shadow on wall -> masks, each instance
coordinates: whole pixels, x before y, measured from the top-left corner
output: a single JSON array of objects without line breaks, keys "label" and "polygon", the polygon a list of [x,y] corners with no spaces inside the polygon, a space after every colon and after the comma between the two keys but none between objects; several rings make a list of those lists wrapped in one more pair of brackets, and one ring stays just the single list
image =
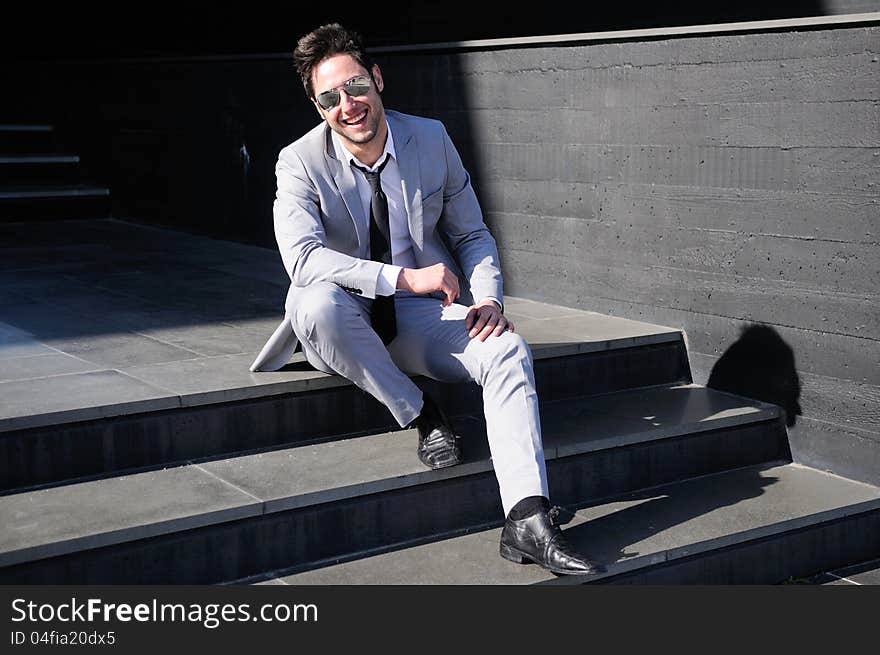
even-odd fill
[{"label": "shadow on wall", "polygon": [[796,368],[793,350],[780,336],[774,328],[763,325],[752,325],[743,329],[738,340],[726,350],[713,367],[706,386],[719,390],[779,405],[785,410],[787,427],[795,426],[796,416],[803,414],[799,402],[801,387]]},{"label": "shadow on wall", "polygon": [[[510,11],[510,3],[497,1],[476,4],[469,0],[447,0],[443,2],[385,1],[380,11],[357,12],[323,3],[273,3],[271,8],[254,5],[210,3],[210,8],[174,5],[171,9],[152,2],[149,10],[138,15],[138,30],[125,29],[123,16],[81,3],[61,3],[49,13],[39,3],[14,3],[9,20],[17,29],[7,31],[0,43],[0,52],[8,57],[34,58],[80,56],[153,56],[285,52],[292,50],[298,37],[319,25],[336,20],[366,35],[373,46],[515,37],[787,18],[862,11],[871,0],[744,0],[733,3],[714,3],[703,0],[670,0],[661,4],[651,0],[628,0],[622,3],[569,2],[553,7],[527,4],[524,11]],[[108,19],[116,28],[107,29]]]}]

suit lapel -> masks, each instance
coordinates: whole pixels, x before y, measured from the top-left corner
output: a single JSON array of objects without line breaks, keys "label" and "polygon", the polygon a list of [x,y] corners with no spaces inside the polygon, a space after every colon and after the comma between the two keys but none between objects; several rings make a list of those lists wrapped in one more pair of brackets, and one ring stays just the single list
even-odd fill
[{"label": "suit lapel", "polygon": [[330,129],[327,127],[326,134],[325,155],[328,166],[332,172],[334,180],[346,206],[355,228],[362,257],[366,251],[369,240],[369,216],[365,215],[352,168],[347,163],[337,159]]},{"label": "suit lapel", "polygon": [[394,137],[394,145],[399,164],[404,204],[408,219],[408,226],[413,244],[420,252],[423,248],[423,227],[421,193],[422,194],[419,156],[417,139],[414,133],[408,129],[406,123],[391,112],[385,112]]}]

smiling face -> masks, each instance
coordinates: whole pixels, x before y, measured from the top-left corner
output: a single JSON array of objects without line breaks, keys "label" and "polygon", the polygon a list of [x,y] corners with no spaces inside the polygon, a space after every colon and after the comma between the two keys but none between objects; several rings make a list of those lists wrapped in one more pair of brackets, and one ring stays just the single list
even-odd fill
[{"label": "smiling face", "polygon": [[[387,135],[384,108],[379,94],[384,86],[379,67],[374,65],[372,70],[373,78],[369,91],[364,96],[350,96],[344,89],[340,90],[340,103],[328,110],[321,108],[313,98],[313,102],[319,113],[326,121],[330,128],[338,134],[348,150],[366,164],[372,165],[383,151]],[[325,59],[312,70],[312,80],[315,97],[327,90],[340,88],[349,80],[358,76],[369,76],[369,72],[348,54],[338,54]]]}]

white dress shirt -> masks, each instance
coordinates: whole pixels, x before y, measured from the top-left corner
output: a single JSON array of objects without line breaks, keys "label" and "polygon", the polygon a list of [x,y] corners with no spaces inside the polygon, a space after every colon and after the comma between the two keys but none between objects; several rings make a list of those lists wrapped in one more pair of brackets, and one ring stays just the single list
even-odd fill
[{"label": "white dress shirt", "polygon": [[[392,133],[389,126],[384,151],[373,166],[368,166],[359,160],[346,149],[337,134],[333,131],[332,136],[337,158],[364,168],[371,172],[378,170],[382,163],[388,156],[389,160],[380,174],[381,187],[387,198],[391,238],[392,264],[384,264],[381,270],[376,291],[378,295],[391,295],[395,293],[397,280],[402,268],[417,268],[413,253],[409,232],[407,215],[403,201],[402,181],[396,158]],[[369,217],[372,191],[365,177],[360,171],[354,170],[358,192],[363,206],[365,215]]]}]

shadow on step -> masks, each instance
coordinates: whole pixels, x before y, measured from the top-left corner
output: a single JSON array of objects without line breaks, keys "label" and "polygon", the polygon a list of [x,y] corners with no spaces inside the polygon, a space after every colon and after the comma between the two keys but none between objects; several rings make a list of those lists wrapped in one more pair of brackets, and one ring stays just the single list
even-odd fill
[{"label": "shadow on step", "polygon": [[697,517],[707,517],[720,508],[733,506],[742,501],[760,496],[766,488],[778,482],[778,477],[762,475],[760,470],[743,470],[736,478],[722,485],[711,485],[696,479],[689,484],[650,489],[630,494],[620,501],[583,509],[576,514],[566,530],[569,539],[580,549],[602,562],[622,562],[680,545],[669,541],[668,535],[678,532],[672,529],[693,522],[687,543],[696,543],[728,531],[729,527],[723,528],[713,519],[694,521]]},{"label": "shadow on step", "polygon": [[775,404],[783,408],[786,413],[786,423],[788,427],[794,426],[798,415],[803,414],[799,402],[801,386],[795,363],[794,352],[774,328],[764,325],[751,325],[743,329],[738,340],[727,349],[714,365],[706,386],[719,390]]}]

